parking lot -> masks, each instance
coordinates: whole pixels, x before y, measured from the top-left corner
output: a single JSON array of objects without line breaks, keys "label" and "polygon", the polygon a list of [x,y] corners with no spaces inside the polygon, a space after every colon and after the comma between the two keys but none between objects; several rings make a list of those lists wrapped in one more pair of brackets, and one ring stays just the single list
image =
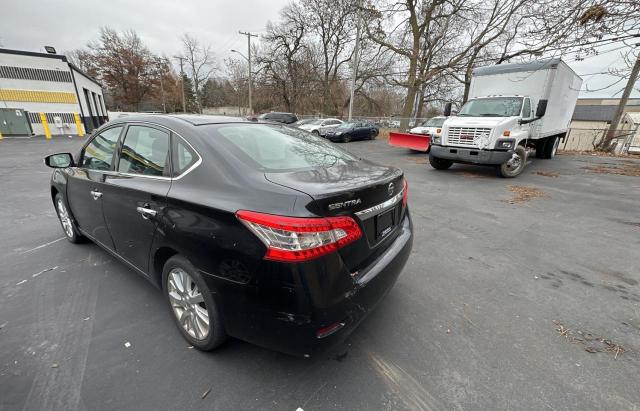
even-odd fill
[{"label": "parking lot", "polygon": [[534,160],[517,179],[499,179],[492,168],[456,165],[446,172],[431,169],[425,155],[389,147],[384,139],[351,143],[341,146],[367,159],[404,168],[409,184],[409,204],[415,227],[413,254],[393,290],[334,355],[309,359],[292,357],[232,339],[216,352],[205,353],[190,349],[175,327],[160,292],[140,276],[93,244],[72,245],[64,239],[48,193],[50,170],[42,166],[42,157],[48,153],[79,150],[82,139],[59,138],[48,141],[38,138],[0,140],[0,190],[2,194],[0,252],[0,409],[280,409],[284,410],[371,409],[636,409],[640,407],[640,200],[640,160],[562,154],[553,160]]}]

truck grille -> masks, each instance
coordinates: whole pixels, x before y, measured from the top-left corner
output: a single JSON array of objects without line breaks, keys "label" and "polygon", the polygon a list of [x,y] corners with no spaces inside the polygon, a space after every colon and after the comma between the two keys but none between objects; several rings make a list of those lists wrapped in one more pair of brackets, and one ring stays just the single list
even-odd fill
[{"label": "truck grille", "polygon": [[488,140],[491,132],[491,128],[483,128],[461,127],[450,127],[447,134],[447,143],[451,145],[458,145],[478,148],[477,139],[483,136]]}]

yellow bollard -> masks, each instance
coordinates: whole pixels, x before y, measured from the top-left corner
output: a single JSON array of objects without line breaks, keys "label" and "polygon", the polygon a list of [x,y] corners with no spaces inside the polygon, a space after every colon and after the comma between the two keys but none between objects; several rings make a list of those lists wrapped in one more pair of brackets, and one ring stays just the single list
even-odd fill
[{"label": "yellow bollard", "polygon": [[49,128],[48,122],[45,114],[43,113],[39,113],[40,119],[43,126],[44,131],[46,139],[51,139],[51,132]]},{"label": "yellow bollard", "polygon": [[0,140],[4,139],[3,138],[2,133],[0,133]]},{"label": "yellow bollard", "polygon": [[80,117],[78,113],[74,113],[74,117],[77,130],[77,133],[79,137],[83,137],[85,134],[84,129],[81,123]]}]

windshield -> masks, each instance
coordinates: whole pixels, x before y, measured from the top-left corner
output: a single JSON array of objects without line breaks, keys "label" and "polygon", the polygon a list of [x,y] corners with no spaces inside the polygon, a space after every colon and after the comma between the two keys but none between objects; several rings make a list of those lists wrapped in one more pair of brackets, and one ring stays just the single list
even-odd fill
[{"label": "windshield", "polygon": [[354,123],[343,123],[339,125],[338,124],[337,129],[349,129],[353,127],[354,125]]},{"label": "windshield", "polygon": [[441,127],[446,119],[446,117],[435,117],[426,121],[421,125],[424,127]]},{"label": "windshield", "polygon": [[358,159],[323,139],[312,135],[308,133],[291,127],[265,124],[225,124],[214,128],[216,134],[227,142],[231,143],[232,150],[250,158],[261,168],[275,171],[280,170],[293,170],[312,167],[330,167],[337,164],[344,164]]},{"label": "windshield", "polygon": [[469,101],[463,106],[458,115],[459,116],[500,117],[519,116],[521,110],[523,101],[523,97],[496,97],[494,98],[483,98]]},{"label": "windshield", "polygon": [[310,125],[321,125],[323,121],[322,119],[317,119],[319,120],[312,120],[306,124]]}]

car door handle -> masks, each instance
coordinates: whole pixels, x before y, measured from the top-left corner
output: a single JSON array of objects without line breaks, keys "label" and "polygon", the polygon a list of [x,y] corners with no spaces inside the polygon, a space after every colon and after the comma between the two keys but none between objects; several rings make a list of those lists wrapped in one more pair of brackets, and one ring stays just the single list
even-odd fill
[{"label": "car door handle", "polygon": [[157,215],[157,211],[149,208],[143,207],[137,207],[137,212],[139,212],[142,216],[145,219],[149,219],[150,217],[154,217]]},{"label": "car door handle", "polygon": [[94,200],[97,200],[102,197],[103,194],[100,192],[96,190],[89,191],[92,196]]}]

